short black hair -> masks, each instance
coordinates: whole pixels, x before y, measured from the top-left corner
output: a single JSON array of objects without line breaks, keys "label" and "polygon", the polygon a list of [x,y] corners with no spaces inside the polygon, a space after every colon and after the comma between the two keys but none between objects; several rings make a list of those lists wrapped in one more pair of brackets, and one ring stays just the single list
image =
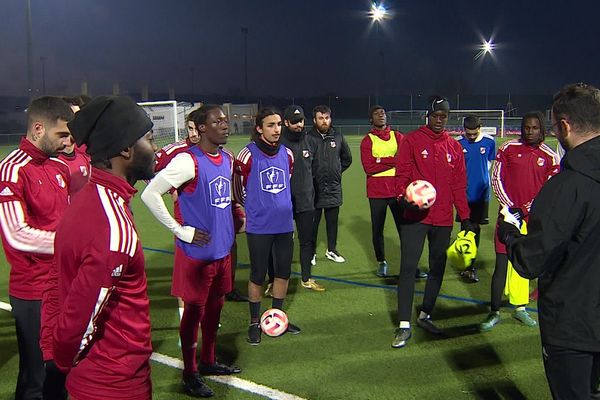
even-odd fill
[{"label": "short black hair", "polygon": [[374,105],[369,108],[368,118],[370,122],[372,120],[372,116],[375,111],[380,110],[380,109],[385,111],[384,107],[379,105]]},{"label": "short black hair", "polygon": [[223,111],[221,106],[214,104],[205,104],[193,112],[192,120],[197,127],[206,123],[207,115],[210,112],[216,109]]},{"label": "short black hair", "polygon": [[574,128],[576,132],[584,135],[593,132],[600,132],[600,90],[594,86],[581,83],[565,85],[559,92],[554,95],[552,107],[552,112],[556,121],[563,119],[567,119]]},{"label": "short black hair", "polygon": [[319,113],[326,114],[330,114],[331,116],[331,110],[329,106],[325,105],[317,105],[317,106],[313,108],[313,113],[312,111],[313,117],[314,118],[316,118],[316,114]]},{"label": "short black hair", "polygon": [[70,106],[63,98],[54,96],[44,96],[35,99],[30,103],[27,109],[27,122],[28,128],[36,121],[40,120],[52,126],[59,120],[68,122],[72,120],[74,114]]},{"label": "short black hair", "polygon": [[477,129],[481,126],[481,122],[479,117],[471,114],[466,116],[463,121],[463,127],[466,129],[471,129],[469,130]]},{"label": "short black hair", "polygon": [[253,132],[252,138],[256,138],[260,136],[256,128],[261,127],[265,118],[272,115],[279,115],[282,120],[283,120],[282,114],[278,108],[270,106],[268,106],[260,109],[255,117],[255,128]]}]

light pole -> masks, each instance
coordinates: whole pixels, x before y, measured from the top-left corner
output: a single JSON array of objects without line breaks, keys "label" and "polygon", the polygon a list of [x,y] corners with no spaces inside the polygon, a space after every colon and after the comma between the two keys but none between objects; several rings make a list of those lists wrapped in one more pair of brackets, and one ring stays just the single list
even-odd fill
[{"label": "light pole", "polygon": [[27,55],[28,77],[28,94],[30,98],[33,98],[33,63],[32,40],[32,32],[31,9],[31,1],[27,0],[26,5],[26,12],[27,34]]},{"label": "light pole", "polygon": [[489,58],[493,57],[493,51],[495,50],[496,46],[491,39],[485,40],[479,45],[479,51],[474,57],[474,61],[481,59],[483,64],[484,71],[485,87],[485,108],[488,109],[489,105],[489,69],[486,62],[486,55],[489,54]]},{"label": "light pole", "polygon": [[376,32],[376,41],[377,53],[379,56],[379,60],[376,73],[376,91],[375,102],[379,105],[379,97],[381,85],[381,79],[383,74],[384,64],[384,53],[381,47],[380,38],[381,33],[380,32],[383,21],[390,16],[388,10],[384,7],[382,3],[377,4],[376,2],[373,2],[370,10],[369,15],[372,21],[372,24],[375,24]]},{"label": "light pole", "polygon": [[248,28],[246,27],[241,27],[241,31],[244,36],[244,89],[244,93],[246,98],[246,102],[248,102],[248,75],[247,54],[247,44]]}]

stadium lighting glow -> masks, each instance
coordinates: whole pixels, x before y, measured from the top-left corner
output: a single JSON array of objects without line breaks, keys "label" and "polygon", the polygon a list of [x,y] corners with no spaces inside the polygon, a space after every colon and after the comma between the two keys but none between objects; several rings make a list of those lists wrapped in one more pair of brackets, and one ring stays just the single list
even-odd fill
[{"label": "stadium lighting glow", "polygon": [[376,3],[372,3],[370,14],[372,20],[375,21],[380,21],[386,18],[387,14],[387,12],[386,8],[382,5],[377,5]]},{"label": "stadium lighting glow", "polygon": [[482,50],[486,53],[491,53],[494,48],[494,44],[490,41],[485,41],[482,45]]},{"label": "stadium lighting glow", "polygon": [[489,41],[484,40],[478,48],[479,52],[474,56],[474,60],[478,60],[479,58],[483,57],[487,54],[493,55],[493,52],[496,47],[496,45],[492,42],[491,38]]}]

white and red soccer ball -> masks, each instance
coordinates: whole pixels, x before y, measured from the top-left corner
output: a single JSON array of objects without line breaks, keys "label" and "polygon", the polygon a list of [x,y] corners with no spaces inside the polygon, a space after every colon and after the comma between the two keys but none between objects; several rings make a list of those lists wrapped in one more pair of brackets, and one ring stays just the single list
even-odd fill
[{"label": "white and red soccer ball", "polygon": [[434,186],[429,182],[424,180],[415,180],[407,186],[405,195],[407,201],[415,203],[420,209],[428,209],[435,203],[436,199],[436,190]]},{"label": "white and red soccer ball", "polygon": [[262,315],[260,321],[260,326],[263,332],[267,335],[272,337],[276,337],[281,335],[287,331],[288,325],[288,318],[285,312],[276,308],[272,308],[265,311]]}]

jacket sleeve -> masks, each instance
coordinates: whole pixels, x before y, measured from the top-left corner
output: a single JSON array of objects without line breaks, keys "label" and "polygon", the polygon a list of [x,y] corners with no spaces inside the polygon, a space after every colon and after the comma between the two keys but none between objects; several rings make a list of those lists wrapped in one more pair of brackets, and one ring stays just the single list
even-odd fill
[{"label": "jacket sleeve", "polygon": [[352,163],[352,155],[348,144],[344,136],[342,134],[341,137],[342,139],[340,155],[341,167],[341,171],[342,173],[349,168]]},{"label": "jacket sleeve", "polygon": [[234,196],[235,201],[242,206],[245,204],[246,194],[246,184],[249,176],[252,163],[251,153],[247,147],[244,147],[239,153],[234,162],[233,180]]},{"label": "jacket sleeve", "polygon": [[362,140],[360,146],[361,161],[364,170],[367,175],[373,175],[377,173],[385,171],[396,166],[396,157],[389,157],[375,158],[372,154],[372,140],[367,134]]},{"label": "jacket sleeve", "polygon": [[513,203],[504,187],[505,173],[506,157],[502,147],[499,148],[497,153],[496,160],[493,165],[491,178],[492,188],[493,191],[496,196],[501,207],[505,206],[512,207]]},{"label": "jacket sleeve", "polygon": [[508,256],[517,272],[526,279],[534,279],[546,272],[551,272],[561,266],[568,251],[569,240],[574,237],[585,217],[581,202],[581,198],[586,198],[567,176],[563,178],[555,178],[543,186],[534,203],[529,217],[528,234],[515,239],[507,245]]},{"label": "jacket sleeve", "polygon": [[412,142],[406,138],[405,138],[402,143],[397,154],[396,179],[396,196],[404,196],[407,186],[412,180],[415,163],[412,152]]},{"label": "jacket sleeve", "polygon": [[461,145],[453,139],[449,139],[454,142],[455,148],[455,152],[457,155],[457,161],[451,177],[451,189],[453,193],[454,203],[461,221],[470,218],[470,210],[466,195],[467,181],[465,161]]},{"label": "jacket sleeve", "polygon": [[61,308],[54,331],[54,359],[57,366],[61,371],[66,372],[79,363],[94,343],[95,338],[102,334],[102,326],[108,303],[120,276],[112,276],[112,270],[115,266],[122,265],[125,269],[129,263],[129,257],[122,253],[109,252],[105,237],[100,237],[89,244],[83,253],[85,255],[69,288]]},{"label": "jacket sleeve", "polygon": [[54,254],[54,242],[55,232],[35,228],[29,225],[30,218],[26,201],[27,195],[25,192],[22,181],[12,182],[4,181],[0,183],[0,190],[3,194],[0,198],[0,225],[4,236],[8,244],[14,249],[25,252],[45,254]]}]

